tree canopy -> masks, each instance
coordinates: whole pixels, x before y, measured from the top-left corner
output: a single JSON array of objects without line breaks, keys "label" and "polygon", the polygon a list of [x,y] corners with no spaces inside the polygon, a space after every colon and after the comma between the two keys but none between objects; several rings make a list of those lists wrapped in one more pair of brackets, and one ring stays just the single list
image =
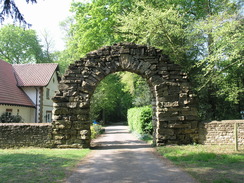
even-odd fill
[{"label": "tree canopy", "polygon": [[2,59],[12,64],[35,63],[48,62],[45,54],[42,49],[42,47],[38,38],[35,31],[30,29],[26,30],[24,28],[12,25],[6,25],[0,29],[0,49],[1,59]]},{"label": "tree canopy", "polygon": [[164,1],[158,0],[138,0],[134,1],[130,0],[123,1],[119,0],[93,0],[85,3],[80,2],[72,4],[72,10],[75,14],[73,23],[71,23],[67,45],[67,52],[72,55],[72,59],[78,59],[90,51],[97,49],[102,46],[125,41],[134,42],[138,44],[145,44],[159,48],[171,57],[171,60],[180,64],[185,72],[187,72],[192,83],[199,100],[199,114],[202,120],[240,118],[240,110],[244,110],[244,77],[243,72],[244,68],[243,57],[243,2],[239,0],[204,0],[200,1],[196,0],[168,0]]}]

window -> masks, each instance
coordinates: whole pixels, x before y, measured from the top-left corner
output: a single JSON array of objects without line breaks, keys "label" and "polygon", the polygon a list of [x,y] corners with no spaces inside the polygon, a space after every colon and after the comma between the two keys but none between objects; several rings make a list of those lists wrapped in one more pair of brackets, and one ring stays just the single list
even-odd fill
[{"label": "window", "polygon": [[46,122],[52,122],[52,112],[50,111],[46,111]]},{"label": "window", "polygon": [[46,88],[46,99],[50,99],[50,89],[48,88]]},{"label": "window", "polygon": [[6,109],[6,112],[8,115],[12,115],[12,109]]}]

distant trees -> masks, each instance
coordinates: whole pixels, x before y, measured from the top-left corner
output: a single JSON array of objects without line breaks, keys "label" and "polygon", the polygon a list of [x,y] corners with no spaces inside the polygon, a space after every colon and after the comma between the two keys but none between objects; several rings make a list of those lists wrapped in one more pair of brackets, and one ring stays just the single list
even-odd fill
[{"label": "distant trees", "polygon": [[110,121],[119,121],[126,120],[127,115],[127,111],[132,105],[131,99],[131,95],[125,89],[125,84],[124,84],[120,81],[121,77],[117,72],[116,74],[112,74],[103,79],[99,85],[96,89],[91,101],[91,109],[90,116],[92,120],[96,120],[105,122]]},{"label": "distant trees", "polygon": [[92,97],[91,104],[91,115],[90,113],[91,120],[96,120],[105,122],[110,121],[125,121],[127,117],[127,110],[132,107],[137,107],[142,106],[151,105],[151,101],[152,97],[149,87],[145,80],[140,76],[136,74],[128,72],[117,72],[119,73],[112,74],[103,79],[96,89]]},{"label": "distant trees", "polygon": [[25,30],[24,28],[12,25],[6,25],[0,29],[0,49],[1,59],[2,59],[12,64],[34,63],[38,63],[45,62],[46,60],[45,56],[35,31],[30,29],[29,30]]}]

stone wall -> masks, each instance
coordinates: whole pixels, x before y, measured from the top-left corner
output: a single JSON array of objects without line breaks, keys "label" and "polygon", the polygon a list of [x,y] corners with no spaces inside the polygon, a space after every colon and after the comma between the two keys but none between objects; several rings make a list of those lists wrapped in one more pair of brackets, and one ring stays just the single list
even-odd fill
[{"label": "stone wall", "polygon": [[39,123],[0,123],[0,148],[9,148],[28,147],[32,146],[37,147],[51,147],[51,132],[52,128],[51,124],[47,123],[37,124]]},{"label": "stone wall", "polygon": [[199,142],[203,144],[233,144],[235,143],[234,132],[234,124],[237,123],[238,125],[237,131],[238,137],[238,144],[240,145],[244,145],[244,120],[225,120],[221,121],[216,121],[201,123],[199,125]]}]

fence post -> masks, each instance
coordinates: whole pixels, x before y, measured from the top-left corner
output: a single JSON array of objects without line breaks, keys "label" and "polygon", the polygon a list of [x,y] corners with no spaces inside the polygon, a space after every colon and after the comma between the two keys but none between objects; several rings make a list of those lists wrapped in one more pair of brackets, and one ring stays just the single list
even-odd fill
[{"label": "fence post", "polygon": [[234,124],[234,132],[235,146],[235,151],[238,151],[238,130],[237,132],[238,127],[238,123],[236,121]]}]

